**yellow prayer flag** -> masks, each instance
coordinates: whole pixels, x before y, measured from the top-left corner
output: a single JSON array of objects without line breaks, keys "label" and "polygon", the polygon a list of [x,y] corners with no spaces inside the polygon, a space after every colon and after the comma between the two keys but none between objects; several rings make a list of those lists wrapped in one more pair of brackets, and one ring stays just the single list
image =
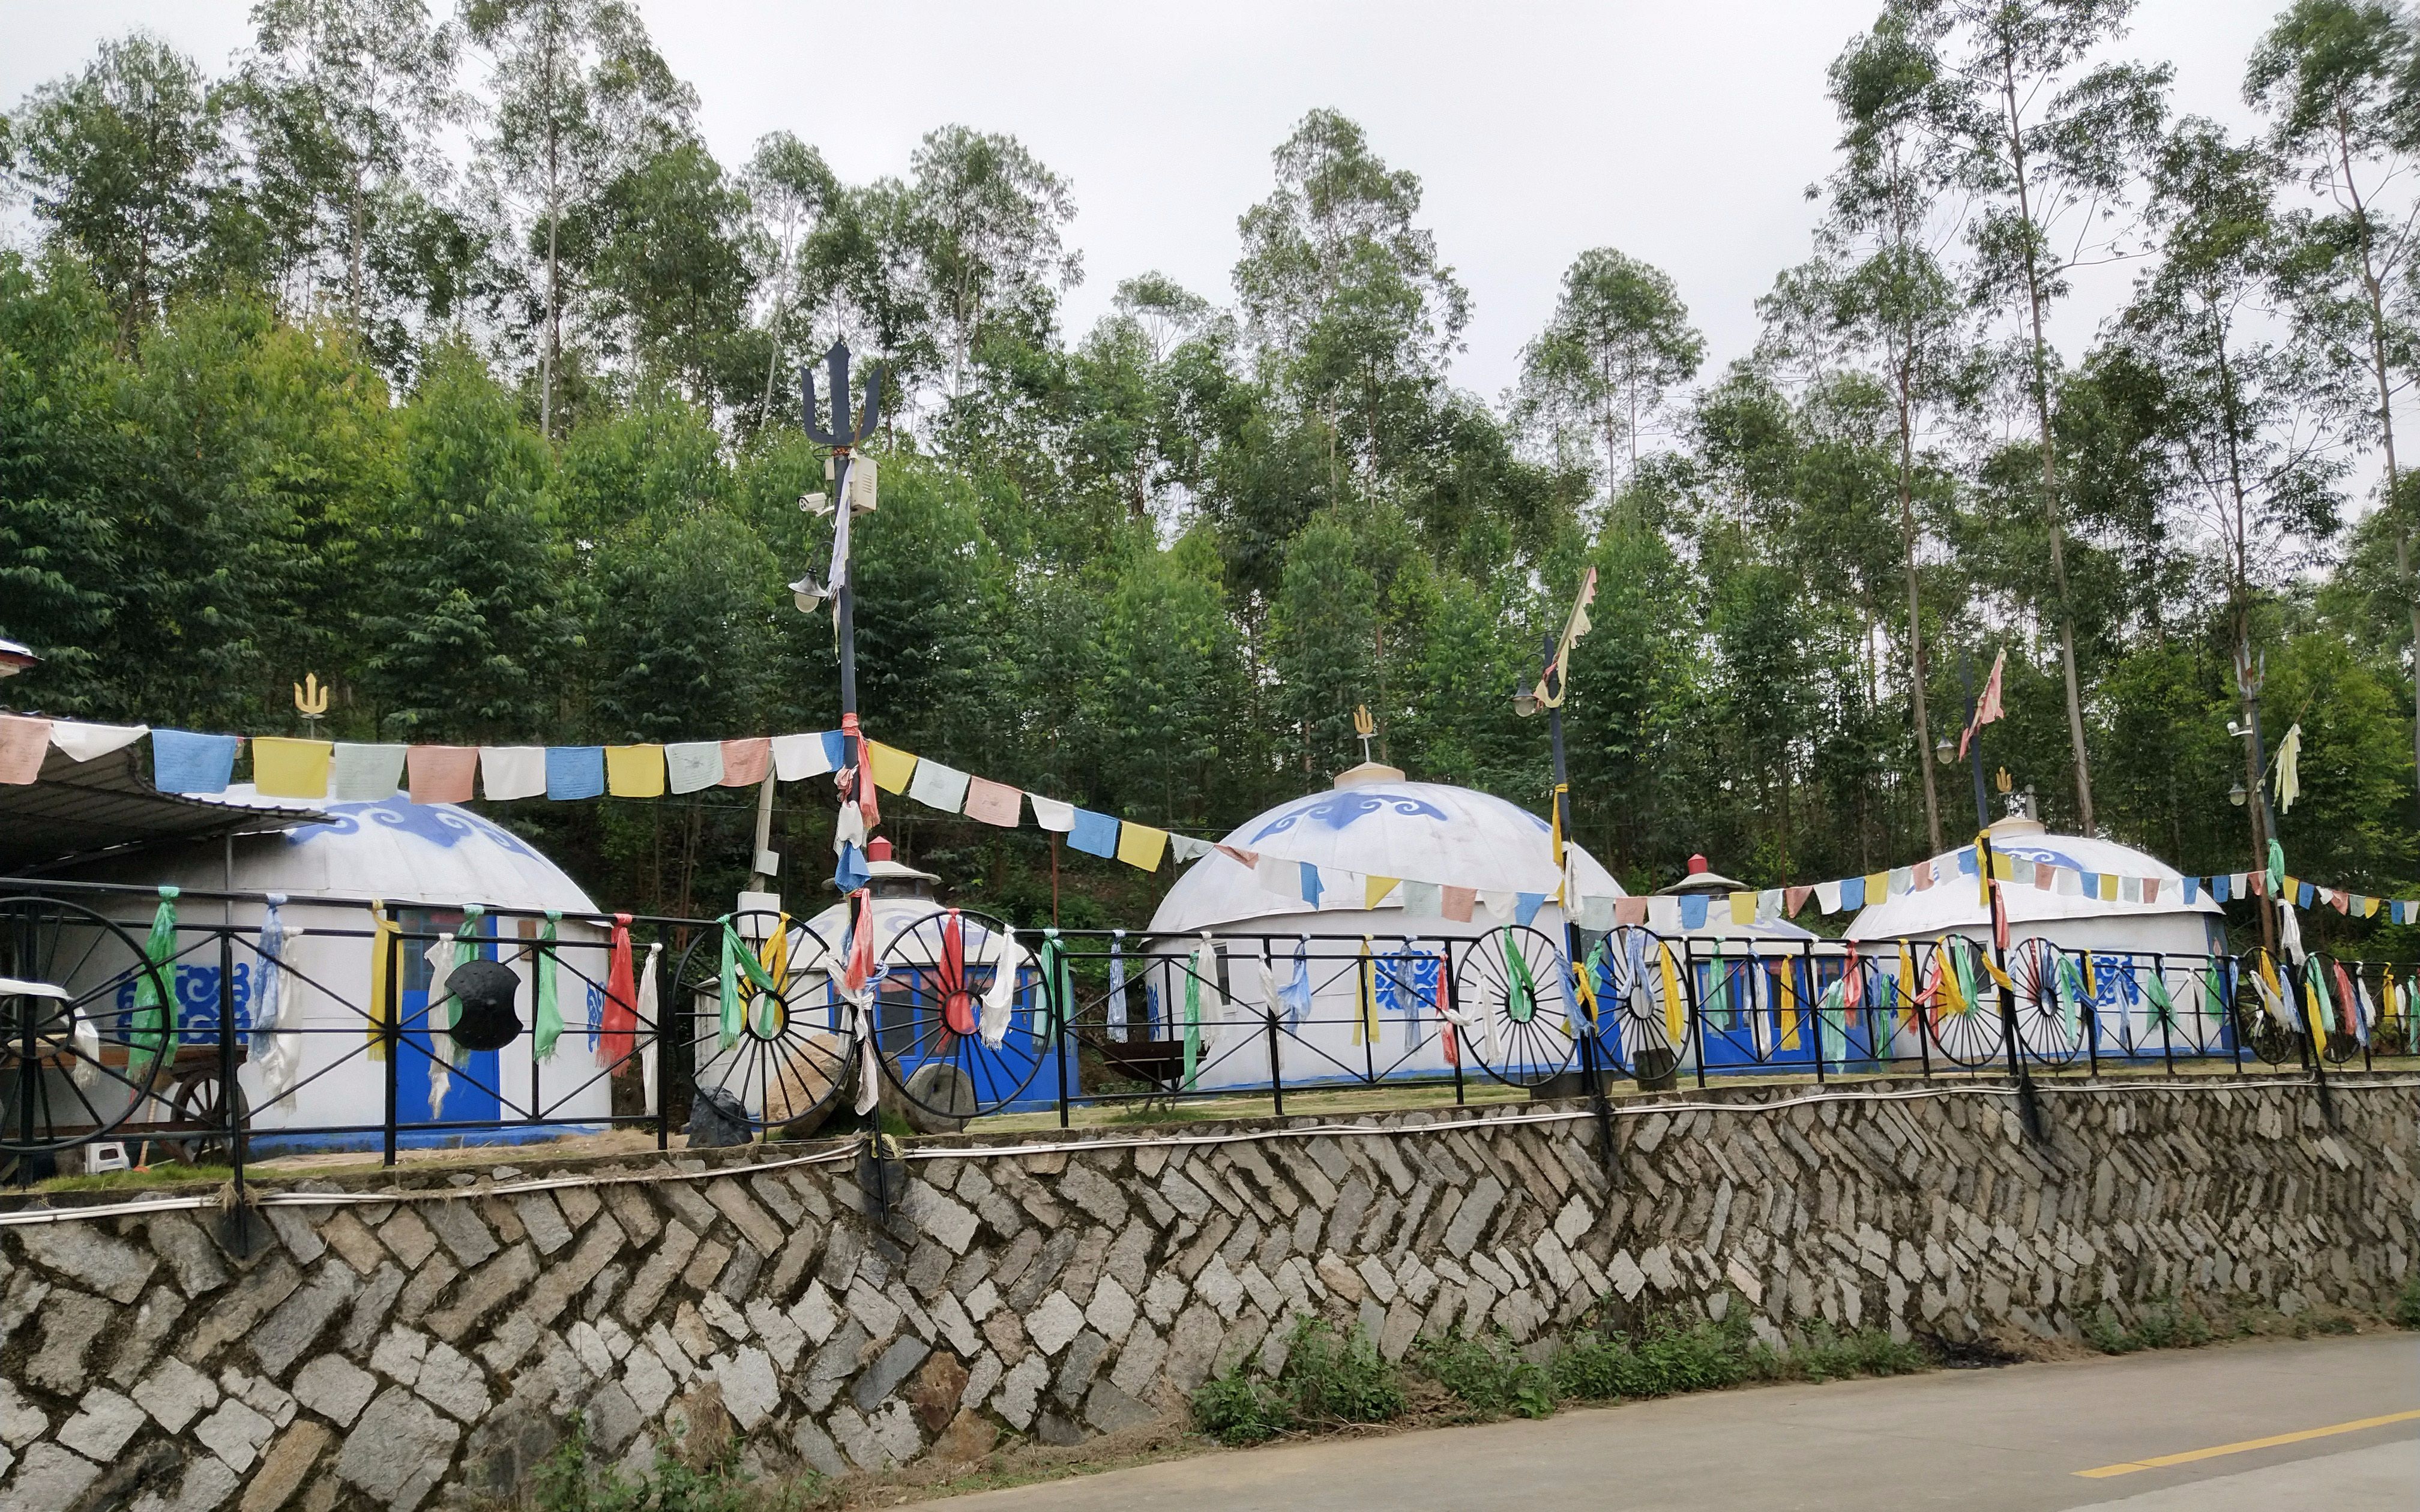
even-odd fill
[{"label": "yellow prayer flag", "polygon": [[662,796],[666,790],[666,764],[661,745],[606,746],[605,754],[608,793],[614,797],[649,798]]},{"label": "yellow prayer flag", "polygon": [[334,743],[285,737],[253,737],[252,742],[255,787],[263,797],[326,798]]},{"label": "yellow prayer flag", "polygon": [[2100,873],[2099,878],[2099,897],[2101,901],[2116,901],[2118,897],[2119,877],[2112,873]]},{"label": "yellow prayer flag", "polygon": [[1378,907],[1386,897],[1399,886],[1401,879],[1372,875],[1365,878],[1365,910],[1373,910]]},{"label": "yellow prayer flag", "polygon": [[1129,821],[1122,823],[1115,854],[1118,859],[1146,872],[1154,872],[1158,868],[1167,846],[1169,836],[1167,831]]},{"label": "yellow prayer flag", "polygon": [[1885,901],[1888,896],[1889,873],[1885,872],[1869,874],[1864,877],[1866,902],[1869,906]]},{"label": "yellow prayer flag", "polygon": [[1734,891],[1729,894],[1730,917],[1732,924],[1741,927],[1752,926],[1755,919],[1756,895],[1753,891]]},{"label": "yellow prayer flag", "polygon": [[2362,917],[2366,918],[2375,917],[2380,910],[2381,900],[2376,897],[2368,897],[2364,900],[2365,905],[2362,912]]},{"label": "yellow prayer flag", "polygon": [[1800,1049],[1800,1016],[1796,1004],[1792,961],[1786,958],[1779,963],[1777,980],[1782,1029],[1781,1049]]},{"label": "yellow prayer flag", "polygon": [[917,756],[867,739],[864,743],[867,761],[876,786],[883,791],[897,794],[904,793],[912,779],[918,761]]},{"label": "yellow prayer flag", "polygon": [[2011,880],[2012,874],[2011,857],[1995,851],[1992,856],[1992,875],[1994,880],[2004,882]]},{"label": "yellow prayer flag", "polygon": [[373,930],[369,943],[369,1006],[365,1023],[369,1059],[381,1062],[387,1058],[388,1034],[396,1018],[392,986],[393,945],[399,933],[396,923],[388,916],[381,900],[373,900],[369,908]]}]

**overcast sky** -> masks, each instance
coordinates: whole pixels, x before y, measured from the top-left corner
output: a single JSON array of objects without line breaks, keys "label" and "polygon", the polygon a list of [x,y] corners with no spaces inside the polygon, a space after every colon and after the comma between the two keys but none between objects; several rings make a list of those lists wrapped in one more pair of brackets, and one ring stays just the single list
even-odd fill
[{"label": "overcast sky", "polygon": [[[1585,248],[1609,244],[1671,272],[1720,363],[1745,352],[1755,334],[1752,301],[1807,251],[1814,212],[1802,192],[1829,170],[1837,129],[1822,92],[1825,65],[1877,9],[1876,0],[1699,0],[1696,3],[1233,0],[1204,4],[943,3],[928,0],[840,6],[763,0],[641,0],[658,47],[700,94],[702,129],[726,165],[738,165],[761,133],[782,127],[814,144],[848,180],[903,172],[921,135],[950,121],[1015,134],[1074,185],[1087,279],[1066,303],[1071,333],[1090,326],[1122,278],[1155,268],[1225,303],[1240,211],[1270,189],[1269,151],[1308,109],[1334,106],[1361,123],[1383,158],[1423,180],[1423,217],[1474,300],[1455,381],[1493,400],[1514,378],[1520,348],[1551,311],[1560,272]],[[216,69],[250,39],[245,5],[228,0],[0,0],[0,102],[80,64],[102,38],[147,26]],[[2177,108],[2248,122],[2239,93],[2244,56],[2283,0],[2148,0],[2120,53],[2175,64]],[[2085,285],[2054,332],[2071,356],[2124,288],[2122,273]]]}]

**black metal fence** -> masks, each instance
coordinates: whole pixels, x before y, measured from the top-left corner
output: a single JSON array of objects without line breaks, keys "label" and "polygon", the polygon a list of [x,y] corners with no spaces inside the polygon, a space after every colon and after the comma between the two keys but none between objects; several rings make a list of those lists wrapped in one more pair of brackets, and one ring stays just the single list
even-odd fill
[{"label": "black metal fence", "polygon": [[154,888],[0,878],[0,1155],[27,1179],[69,1150],[113,1143],[241,1166],[247,1156],[299,1146],[375,1149],[388,1164],[416,1143],[517,1141],[617,1128],[645,1130],[660,1149],[697,1114],[706,1138],[799,1136],[881,1096],[923,1128],[1017,1109],[1070,1119],[1076,1106],[1264,1096],[1281,1114],[1289,1094],[1374,1086],[1596,1092],[1617,1076],[1653,1085],[1740,1074],[1807,1076],[2249,1072],[2291,1064],[2312,1075],[2413,1050],[2412,1013],[2389,965],[2350,961],[2071,949],[2022,937],[2002,949],[1962,938],[1860,947],[1801,938],[1662,935],[1638,927],[1583,936],[1575,971],[1559,939],[1517,924],[1459,935],[1235,933],[1159,938],[1109,931],[1027,930],[916,899],[876,901],[831,928],[773,913],[702,918],[377,904],[371,900],[183,891],[165,911]]}]

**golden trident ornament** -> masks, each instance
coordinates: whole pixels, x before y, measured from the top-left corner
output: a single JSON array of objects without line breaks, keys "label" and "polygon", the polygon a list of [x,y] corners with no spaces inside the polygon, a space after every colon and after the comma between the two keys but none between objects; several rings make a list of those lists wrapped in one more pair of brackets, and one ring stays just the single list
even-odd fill
[{"label": "golden trident ornament", "polygon": [[1364,764],[1372,762],[1370,744],[1374,737],[1375,726],[1373,717],[1365,705],[1357,705],[1354,717],[1357,733],[1362,744]]},{"label": "golden trident ornament", "polygon": [[318,722],[325,715],[330,705],[330,688],[318,683],[315,673],[307,672],[304,682],[293,686],[294,704],[308,727],[315,733]]}]

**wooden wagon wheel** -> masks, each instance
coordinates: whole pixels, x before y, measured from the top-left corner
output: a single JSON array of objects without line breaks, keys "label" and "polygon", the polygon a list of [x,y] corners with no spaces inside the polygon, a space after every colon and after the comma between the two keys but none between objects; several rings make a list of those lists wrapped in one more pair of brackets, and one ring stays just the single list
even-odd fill
[{"label": "wooden wagon wheel", "polygon": [[178,1078],[171,1100],[171,1123],[185,1136],[174,1142],[184,1164],[191,1165],[228,1164],[239,1141],[248,1137],[249,1105],[240,1083],[224,1078],[215,1065],[184,1072]]},{"label": "wooden wagon wheel", "polygon": [[39,1155],[106,1138],[144,1109],[174,1052],[161,1024],[163,1010],[121,1009],[118,995],[163,1005],[173,1001],[174,969],[151,964],[135,937],[111,918],[80,904],[39,896],[0,898],[0,1155]]},{"label": "wooden wagon wheel", "polygon": [[1528,1088],[1546,1085],[1570,1065],[1577,1041],[1567,1017],[1568,969],[1561,952],[1548,936],[1534,929],[1516,925],[1497,928],[1470,942],[1461,954],[1453,978],[1455,1008],[1466,1026],[1458,1030],[1461,1045],[1490,1077],[1508,1086]]}]

